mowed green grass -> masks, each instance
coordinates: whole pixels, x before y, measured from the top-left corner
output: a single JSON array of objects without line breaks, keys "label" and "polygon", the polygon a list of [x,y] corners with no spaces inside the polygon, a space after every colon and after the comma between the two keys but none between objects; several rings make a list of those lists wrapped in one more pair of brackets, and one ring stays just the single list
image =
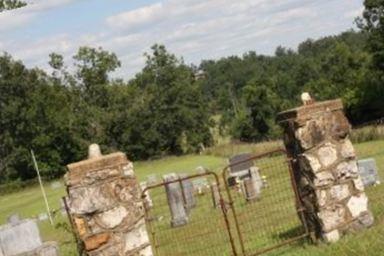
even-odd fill
[{"label": "mowed green grass", "polygon": [[[276,244],[285,239],[285,235],[290,236],[299,232],[300,224],[294,209],[293,197],[286,169],[279,167],[280,172],[262,173],[271,182],[269,192],[267,189],[263,196],[265,200],[251,204],[247,204],[234,191],[230,192],[235,196],[235,206],[238,212],[240,227],[245,237],[245,248],[248,253]],[[198,207],[191,212],[190,219],[190,224],[182,228],[170,229],[169,224],[169,211],[167,207],[163,190],[158,188],[158,192],[153,191],[153,197],[160,197],[156,201],[163,206],[154,209],[160,212],[153,215],[163,215],[162,221],[157,222],[155,228],[162,240],[157,241],[162,251],[162,255],[227,255],[229,251],[229,245],[224,222],[221,211],[213,209],[211,199],[209,194],[198,198]],[[297,243],[271,253],[271,255],[383,255],[384,239],[384,184],[366,189],[370,200],[370,206],[375,215],[376,226],[358,234],[352,234],[345,237],[338,243],[330,245],[313,245],[307,241]],[[217,149],[210,155],[195,155],[176,157],[170,157],[159,160],[134,163],[135,170],[140,180],[145,180],[147,176],[156,173],[160,179],[164,173],[172,172],[195,173],[196,167],[203,166],[218,173],[227,163],[226,155],[230,152],[255,152],[258,147],[254,144],[248,146],[243,144],[239,147],[231,145],[231,149],[222,147],[223,151]],[[5,223],[8,216],[13,213],[19,213],[23,218],[34,217],[45,211],[44,205],[39,187],[35,186],[16,193],[0,196],[0,224]],[[77,255],[76,248],[72,234],[68,231],[69,227],[66,217],[59,213],[55,217],[55,227],[51,227],[48,221],[38,223],[44,240],[53,240],[59,242],[61,255]],[[382,178],[384,178],[384,141],[374,141],[355,145],[360,158],[374,157],[377,163]],[[64,187],[55,190],[51,188],[50,183],[45,185],[51,208],[56,209],[60,207],[59,199],[66,194]],[[265,162],[266,166],[281,160],[271,159]],[[234,220],[229,211],[229,218],[232,225]],[[236,230],[231,230],[237,241]],[[277,174],[278,180],[272,177]]]}]

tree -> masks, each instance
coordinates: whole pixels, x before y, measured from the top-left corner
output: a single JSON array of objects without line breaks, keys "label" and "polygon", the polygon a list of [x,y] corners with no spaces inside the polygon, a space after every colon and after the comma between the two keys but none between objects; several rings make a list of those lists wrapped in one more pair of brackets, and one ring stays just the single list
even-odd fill
[{"label": "tree", "polygon": [[210,132],[210,115],[207,111],[207,105],[203,98],[199,85],[195,80],[193,70],[184,64],[182,60],[177,59],[175,55],[169,53],[163,45],[153,45],[151,53],[146,54],[146,64],[142,72],[138,74],[130,84],[140,91],[131,110],[126,112],[123,129],[120,122],[114,124],[113,131],[119,131],[115,136],[125,140],[120,140],[123,144],[126,150],[134,153],[135,157],[140,158],[145,158],[170,154],[179,154],[187,152],[195,152],[199,149],[200,144],[209,145],[212,140]]},{"label": "tree", "polygon": [[243,89],[244,108],[238,118],[236,118],[232,129],[234,136],[242,141],[257,141],[270,139],[276,136],[277,127],[274,122],[277,111],[277,96],[273,93],[271,81],[267,79],[260,80],[256,79],[249,82]]},{"label": "tree", "polygon": [[26,180],[36,176],[31,162],[29,150],[34,149],[41,166],[43,176],[52,178],[62,176],[65,164],[79,158],[79,145],[75,137],[71,132],[73,123],[71,118],[73,114],[70,93],[66,87],[52,84],[49,77],[42,70],[34,69],[28,70],[21,62],[15,61],[8,55],[0,56],[0,120],[1,124],[0,143],[0,182],[17,179]]},{"label": "tree", "polygon": [[84,93],[85,99],[89,102],[93,104],[101,105],[105,106],[107,103],[105,96],[106,91],[105,87],[108,83],[109,79],[109,73],[114,71],[121,66],[121,62],[120,62],[115,54],[104,50],[102,48],[80,47],[76,55],[73,57],[75,61],[76,73],[76,78],[80,81],[79,85]]},{"label": "tree", "polygon": [[379,70],[384,71],[384,0],[364,0],[364,6],[363,17],[357,19],[358,26],[369,34],[368,46],[370,50],[373,55],[374,64]]},{"label": "tree", "polygon": [[0,12],[7,11],[5,10],[10,10],[20,8],[26,6],[27,4],[26,2],[18,0],[0,0]]},{"label": "tree", "polygon": [[[362,30],[368,34],[367,46],[369,51],[372,55],[372,69],[367,73],[366,82],[360,93],[360,108],[365,110],[361,111],[355,110],[358,114],[357,115],[366,121],[373,118],[380,118],[384,116],[384,102],[382,98],[384,94],[384,0],[364,0],[364,6],[365,8],[363,12],[362,18],[357,18],[357,24]],[[368,115],[364,115],[364,113],[371,113]]]}]

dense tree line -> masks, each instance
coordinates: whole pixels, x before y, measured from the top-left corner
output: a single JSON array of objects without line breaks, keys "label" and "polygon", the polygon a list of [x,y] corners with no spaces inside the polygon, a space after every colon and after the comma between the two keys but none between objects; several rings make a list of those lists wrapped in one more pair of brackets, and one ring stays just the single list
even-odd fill
[{"label": "dense tree line", "polygon": [[63,57],[56,53],[51,53],[49,63],[53,71],[49,74],[37,68],[29,69],[7,54],[0,55],[0,184],[12,180],[28,180],[35,176],[29,154],[29,149],[34,149],[45,178],[54,178],[63,175],[65,164],[82,159],[89,143],[96,142],[103,146],[103,152],[123,150],[134,160],[196,152],[214,143],[211,132],[214,126],[220,127],[220,131],[236,140],[256,142],[281,137],[281,132],[275,122],[276,114],[280,111],[299,105],[301,92],[307,91],[317,100],[322,100],[342,97],[348,115],[355,124],[384,116],[384,61],[383,0],[366,0],[363,17],[357,21],[360,31],[348,31],[339,35],[301,42],[297,50],[278,47],[273,56],[260,55],[252,51],[240,56],[232,56],[214,60],[205,60],[198,66],[188,65],[181,59],[170,53],[161,45],[154,45],[146,57],[145,67],[129,81],[111,79],[110,74],[120,67],[121,63],[116,55],[101,48],[81,47],[73,58],[74,67],[68,67]]}]

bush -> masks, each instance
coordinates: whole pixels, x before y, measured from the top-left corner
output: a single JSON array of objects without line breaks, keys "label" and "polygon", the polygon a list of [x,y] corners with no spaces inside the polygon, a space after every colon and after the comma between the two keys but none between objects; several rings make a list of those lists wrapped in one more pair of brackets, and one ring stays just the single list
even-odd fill
[{"label": "bush", "polygon": [[353,143],[359,143],[371,141],[376,140],[380,140],[384,139],[384,125],[370,125],[372,126],[367,126],[360,128],[359,128],[352,130],[350,137]]}]

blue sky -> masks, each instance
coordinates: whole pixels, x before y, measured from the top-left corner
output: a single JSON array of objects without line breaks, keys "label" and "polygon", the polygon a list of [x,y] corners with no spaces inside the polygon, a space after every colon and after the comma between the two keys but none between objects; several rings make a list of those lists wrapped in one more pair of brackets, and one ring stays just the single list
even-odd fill
[{"label": "blue sky", "polygon": [[278,45],[294,48],[302,41],[308,38],[317,38],[328,35],[333,35],[354,27],[354,18],[362,13],[364,0],[194,0],[165,0],[161,1],[151,0],[26,0],[30,5],[21,9],[0,13],[0,51],[6,51],[16,58],[21,60],[29,67],[37,66],[48,70],[48,54],[54,51],[63,55],[70,66],[72,56],[80,46],[86,45],[103,48],[116,53],[122,62],[122,67],[116,72],[115,76],[130,78],[144,66],[143,54],[155,43],[163,43],[171,52],[183,57],[186,62],[197,64],[203,59],[215,59],[230,55],[240,55],[246,51],[253,50],[261,54],[272,54]]}]

